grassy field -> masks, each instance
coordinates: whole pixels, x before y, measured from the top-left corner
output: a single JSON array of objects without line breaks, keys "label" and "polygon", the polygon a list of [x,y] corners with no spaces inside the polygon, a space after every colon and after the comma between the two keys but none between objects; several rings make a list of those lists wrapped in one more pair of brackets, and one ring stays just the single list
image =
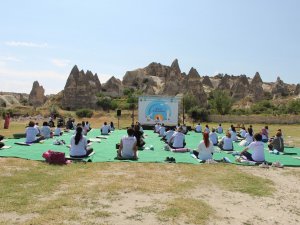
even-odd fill
[{"label": "grassy field", "polygon": [[[75,163],[65,166],[54,166],[41,162],[18,159],[0,158],[0,224],[142,224],[222,224],[224,218],[229,224],[233,217],[221,217],[219,208],[205,198],[205,193],[220,195],[225,199],[255,199],[256,202],[275,197],[277,192],[276,185],[277,180],[271,179],[268,175],[264,177],[245,172],[243,168],[237,166],[224,164],[206,165],[142,163]],[[272,134],[279,128],[283,130],[286,140],[299,146],[300,127],[295,125],[268,125]],[[14,133],[23,132],[28,121],[12,121],[9,130],[3,130],[1,125],[0,134],[10,137]],[[105,121],[113,121],[117,124],[116,118],[109,116],[101,116],[88,119],[93,128],[99,127]],[[283,176],[299,179],[299,171],[293,170],[284,171]],[[131,122],[128,117],[120,120],[121,127],[129,126]],[[264,124],[253,124],[254,130],[258,131]],[[251,224],[246,218],[241,224]],[[223,124],[223,128],[228,128],[231,124]],[[228,203],[228,208],[233,207],[234,203]],[[209,127],[214,127],[218,124],[210,123]],[[297,208],[293,213],[298,214]]]}]

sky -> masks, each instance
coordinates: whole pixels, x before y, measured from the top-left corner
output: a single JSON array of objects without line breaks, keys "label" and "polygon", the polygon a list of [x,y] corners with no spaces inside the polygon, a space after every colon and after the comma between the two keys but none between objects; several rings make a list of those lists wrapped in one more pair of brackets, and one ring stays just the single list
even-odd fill
[{"label": "sky", "polygon": [[265,82],[274,82],[278,76],[286,83],[300,83],[298,78],[300,74],[300,1],[296,0],[155,0],[148,1],[140,0],[62,0],[58,1],[48,0],[1,0],[0,29],[0,65],[1,91],[30,93],[33,82],[37,80],[44,88],[46,94],[56,94],[63,89],[72,68],[76,64],[80,70],[90,70],[98,75],[101,83],[105,82],[112,76],[122,79],[126,72],[145,67],[152,62],[158,62],[164,65],[171,65],[172,61],[177,58],[182,72],[188,73],[191,67],[195,67],[200,75],[214,76],[219,73],[239,75],[244,74],[252,78],[257,71]]}]

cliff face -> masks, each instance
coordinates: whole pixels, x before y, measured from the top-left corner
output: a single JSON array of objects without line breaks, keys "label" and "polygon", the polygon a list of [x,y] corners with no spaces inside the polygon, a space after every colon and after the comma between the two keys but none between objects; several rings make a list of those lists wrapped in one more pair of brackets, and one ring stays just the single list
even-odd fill
[{"label": "cliff face", "polygon": [[71,71],[66,83],[65,87],[63,91],[62,103],[62,107],[66,109],[74,110],[82,108],[95,108],[97,100],[96,95],[98,93],[101,91],[101,85],[99,80],[97,74],[93,75],[91,71],[84,72],[83,70],[79,71],[78,67],[75,65]]},{"label": "cliff face", "polygon": [[45,91],[43,87],[39,85],[38,81],[34,81],[31,92],[30,91],[28,102],[35,107],[37,107],[43,105],[45,103],[46,99],[45,94],[44,96]]}]

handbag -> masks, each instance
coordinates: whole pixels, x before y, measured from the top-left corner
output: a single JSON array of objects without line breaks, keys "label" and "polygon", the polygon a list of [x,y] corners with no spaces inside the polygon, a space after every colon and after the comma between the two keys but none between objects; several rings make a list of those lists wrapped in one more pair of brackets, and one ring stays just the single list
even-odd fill
[{"label": "handbag", "polygon": [[42,157],[46,159],[44,160],[50,164],[55,164],[59,165],[66,164],[66,162],[65,153],[61,152],[51,151],[53,150],[49,150],[45,152],[44,152],[42,156]]}]

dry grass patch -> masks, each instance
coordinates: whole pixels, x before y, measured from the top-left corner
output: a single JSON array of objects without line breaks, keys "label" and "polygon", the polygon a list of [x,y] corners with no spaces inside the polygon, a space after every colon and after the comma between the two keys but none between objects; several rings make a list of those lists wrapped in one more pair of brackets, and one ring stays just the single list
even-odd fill
[{"label": "dry grass patch", "polygon": [[171,221],[174,224],[205,224],[209,217],[213,215],[214,211],[208,204],[203,201],[189,198],[176,198],[166,203],[166,208],[160,212],[158,214],[158,219],[163,222],[167,222]]}]

